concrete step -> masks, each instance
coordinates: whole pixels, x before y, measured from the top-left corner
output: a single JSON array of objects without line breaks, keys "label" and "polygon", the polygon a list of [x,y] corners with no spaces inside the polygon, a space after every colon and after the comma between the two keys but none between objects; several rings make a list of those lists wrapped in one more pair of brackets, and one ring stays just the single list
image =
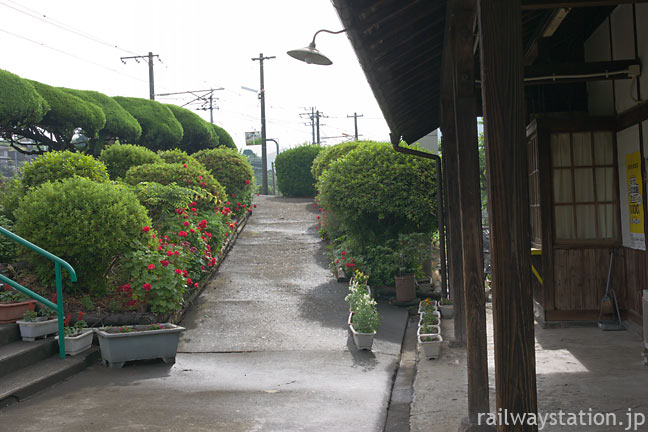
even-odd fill
[{"label": "concrete step", "polygon": [[14,323],[9,324],[0,324],[0,346],[1,346],[17,341],[21,339],[20,334],[19,326]]},{"label": "concrete step", "polygon": [[24,399],[40,391],[85,369],[89,365],[98,361],[100,356],[99,351],[99,347],[94,346],[76,356],[69,356],[64,359],[60,359],[57,353],[45,359],[33,364],[15,371],[9,375],[5,376],[0,379],[0,408]]},{"label": "concrete step", "polygon": [[19,341],[10,343],[6,345],[0,346],[0,379],[16,371],[45,359],[58,352],[58,342],[52,337],[49,338],[30,342]]}]

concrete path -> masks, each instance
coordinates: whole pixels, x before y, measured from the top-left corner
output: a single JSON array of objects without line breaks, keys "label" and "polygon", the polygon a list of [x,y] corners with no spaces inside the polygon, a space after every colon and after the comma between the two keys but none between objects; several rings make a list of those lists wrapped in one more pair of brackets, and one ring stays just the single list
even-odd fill
[{"label": "concrete path", "polygon": [[407,317],[406,310],[381,305],[381,326],[372,352],[357,352],[347,330],[346,284],[336,282],[328,269],[323,246],[315,231],[316,213],[312,201],[261,196],[256,198],[257,208],[227,259],[182,323],[187,329],[182,338],[176,364],[170,367],[160,362],[128,364],[120,370],[96,366],[26,401],[0,410],[0,430],[34,431],[220,431],[379,431],[383,428]]}]

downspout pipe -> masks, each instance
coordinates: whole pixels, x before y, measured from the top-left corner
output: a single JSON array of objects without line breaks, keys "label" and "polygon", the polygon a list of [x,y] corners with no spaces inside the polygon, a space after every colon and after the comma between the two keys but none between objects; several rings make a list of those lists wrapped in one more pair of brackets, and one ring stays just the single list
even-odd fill
[{"label": "downspout pipe", "polygon": [[446,298],[448,294],[447,285],[446,252],[445,251],[446,247],[444,226],[445,226],[444,216],[443,195],[443,182],[441,158],[437,155],[416,150],[400,146],[401,138],[400,134],[390,133],[390,140],[394,150],[397,152],[435,160],[437,177],[436,181],[437,191],[438,225],[440,248],[440,265],[441,281],[442,297]]}]

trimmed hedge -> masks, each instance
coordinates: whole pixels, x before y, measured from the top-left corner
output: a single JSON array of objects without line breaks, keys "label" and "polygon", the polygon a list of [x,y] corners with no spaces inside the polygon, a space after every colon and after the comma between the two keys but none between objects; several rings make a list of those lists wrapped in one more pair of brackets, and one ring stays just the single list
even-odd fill
[{"label": "trimmed hedge", "polygon": [[313,161],[324,148],[318,145],[305,145],[287,150],[280,153],[275,160],[275,164],[278,186],[283,195],[297,197],[313,197],[316,192],[311,168]]},{"label": "trimmed hedge", "polygon": [[138,121],[142,129],[141,137],[133,143],[144,146],[155,151],[175,148],[179,146],[183,137],[183,129],[181,125],[168,107],[160,103],[153,100],[129,97],[117,96],[113,98]]},{"label": "trimmed hedge", "polygon": [[151,150],[145,147],[137,145],[115,143],[105,148],[101,153],[99,158],[106,166],[111,179],[115,180],[124,177],[129,168],[136,166],[153,163],[157,163],[162,162],[162,158]]},{"label": "trimmed hedge", "polygon": [[207,168],[214,177],[224,186],[230,200],[234,194],[235,199],[247,205],[250,205],[254,185],[253,184],[254,174],[251,166],[246,157],[240,154],[236,151],[228,148],[217,148],[219,149],[204,150],[192,155],[196,160]]},{"label": "trimmed hedge", "polygon": [[23,187],[28,188],[32,188],[48,181],[62,180],[76,176],[84,177],[99,182],[105,182],[109,180],[107,169],[103,162],[99,161],[88,155],[67,151],[52,151],[44,154],[37,158],[31,163],[24,166],[21,182]]},{"label": "trimmed hedge", "polygon": [[314,160],[311,168],[311,172],[316,182],[320,177],[324,170],[328,169],[332,162],[344,156],[348,153],[356,148],[360,145],[370,143],[376,143],[372,141],[353,141],[342,143],[326,148],[320,152]]},{"label": "trimmed hedge", "polygon": [[28,80],[23,79],[16,75],[4,70],[0,69],[0,130],[24,127],[38,123],[49,110],[49,106],[45,100]]},{"label": "trimmed hedge", "polygon": [[179,146],[183,150],[189,154],[191,154],[203,149],[216,148],[219,142],[219,137],[209,123],[196,114],[187,109],[171,104],[165,105],[171,110],[173,114],[183,127],[183,136]]},{"label": "trimmed hedge", "polygon": [[228,132],[224,129],[214,124],[209,123],[210,126],[218,137],[218,147],[224,147],[233,149],[237,151],[237,147],[234,141]]},{"label": "trimmed hedge", "polygon": [[190,165],[194,165],[198,169],[204,169],[205,167],[193,157],[189,155],[184,151],[179,149],[171,149],[173,150],[159,151],[157,153],[163,162],[168,163],[178,163]]},{"label": "trimmed hedge", "polygon": [[[78,275],[78,282],[74,284],[70,283],[68,274],[63,277],[66,290],[100,294],[105,291],[106,283],[105,276],[114,259],[128,251],[133,240],[143,239],[142,227],[151,223],[145,208],[141,205],[134,194],[125,187],[115,185],[109,182],[100,183],[81,177],[75,177],[56,182],[47,182],[29,192],[24,196],[15,212],[16,220],[14,229],[16,234],[34,243],[65,260],[72,265]],[[53,283],[53,267],[50,261],[34,253],[29,253],[30,261],[34,264],[36,272],[43,282],[49,284]]]}]

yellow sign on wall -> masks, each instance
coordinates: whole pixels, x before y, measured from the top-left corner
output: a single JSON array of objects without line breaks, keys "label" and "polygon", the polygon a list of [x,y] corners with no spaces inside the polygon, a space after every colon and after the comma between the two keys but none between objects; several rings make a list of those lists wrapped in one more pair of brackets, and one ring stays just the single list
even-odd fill
[{"label": "yellow sign on wall", "polygon": [[644,226],[643,197],[643,190],[641,164],[641,153],[638,151],[626,155],[626,179],[629,215],[629,229],[633,245],[640,249],[645,249]]}]

